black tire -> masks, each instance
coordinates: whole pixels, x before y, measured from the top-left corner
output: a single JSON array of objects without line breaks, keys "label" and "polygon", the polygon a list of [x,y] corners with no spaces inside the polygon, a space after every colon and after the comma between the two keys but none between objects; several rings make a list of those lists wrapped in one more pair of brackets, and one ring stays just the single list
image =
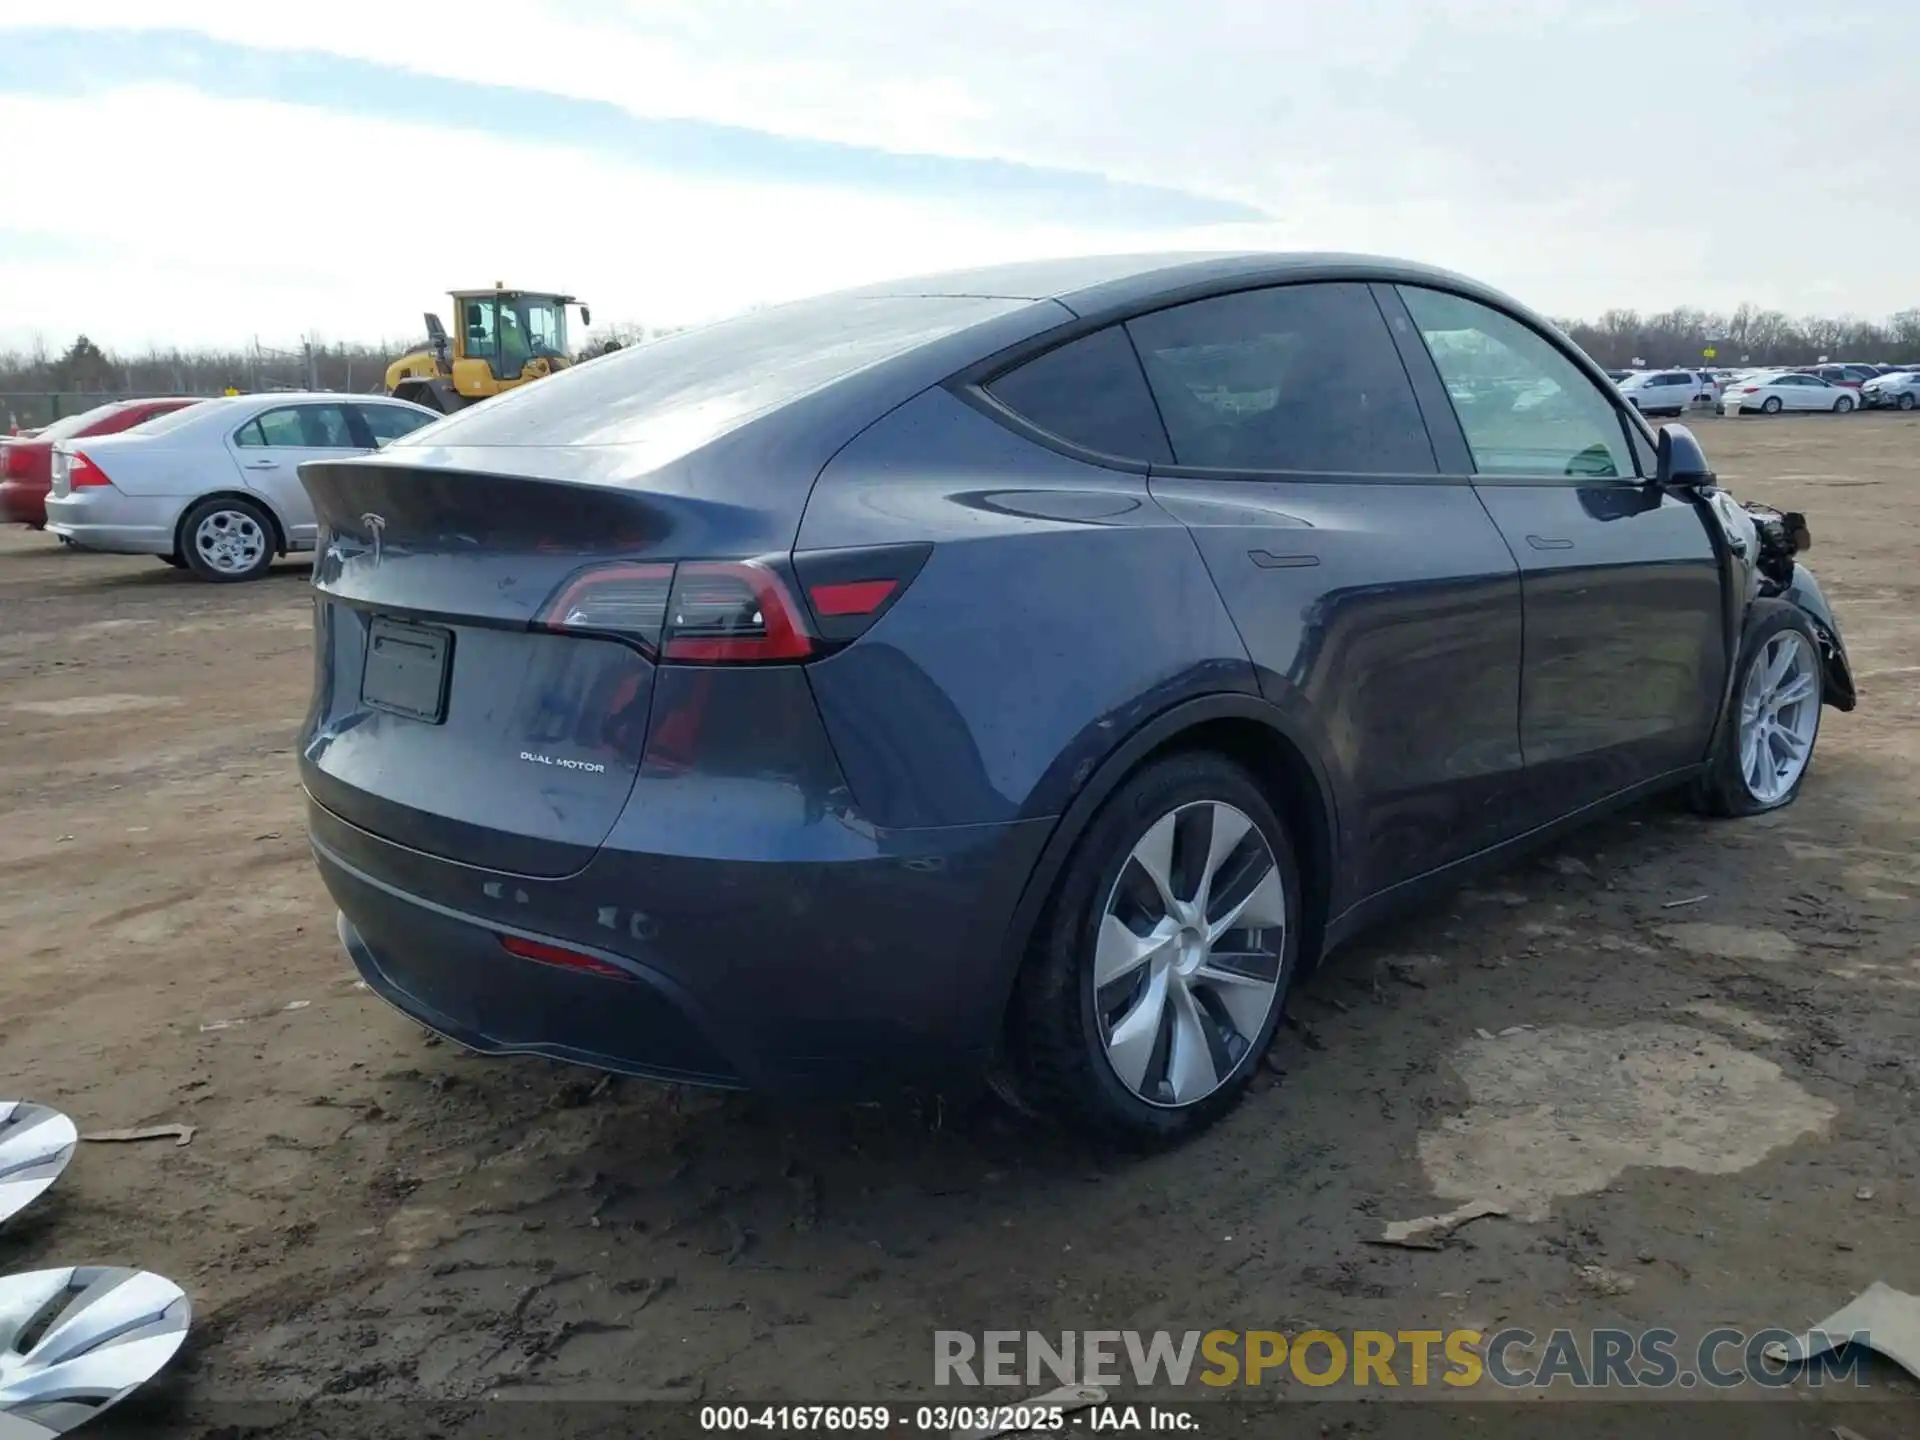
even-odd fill
[{"label": "black tire", "polygon": [[186,561],[177,554],[167,554],[154,557],[166,565],[176,569],[186,569]]},{"label": "black tire", "polygon": [[1783,410],[1783,403],[1778,396],[1768,396],[1759,408],[1766,414],[1771,415],[1778,415]]},{"label": "black tire", "polygon": [[1907,391],[1900,394],[1895,402],[1896,408],[1902,411],[1910,411],[1914,409],[1916,404],[1915,396],[1912,391]]},{"label": "black tire", "polygon": [[1839,414],[1850,413],[1854,408],[1854,403],[1850,396],[1842,396],[1836,399],[1833,409],[1834,413]]},{"label": "black tire", "polygon": [[[1824,677],[1818,640],[1811,621],[1798,607],[1785,600],[1764,599],[1754,602],[1742,638],[1726,713],[1722,719],[1705,775],[1694,785],[1689,798],[1694,808],[1704,814],[1724,818],[1744,817],[1778,809],[1793,803],[1810,772],[1817,744],[1824,691]],[[1781,796],[1765,801],[1755,798],[1742,772],[1740,721],[1741,702],[1749,674],[1770,640],[1787,629],[1800,633],[1808,648],[1815,685],[1811,702],[1815,726],[1806,763],[1793,785]]]},{"label": "black tire", "polygon": [[[237,497],[209,497],[191,507],[181,521],[177,537],[176,553],[184,557],[185,567],[199,579],[216,583],[231,583],[255,580],[267,573],[277,553],[276,530],[266,511],[255,502]],[[262,539],[252,563],[237,569],[224,568],[203,552],[197,540],[204,520],[222,513],[243,518],[254,526]]]},{"label": "black tire", "polygon": [[[1234,1107],[1257,1069],[1281,1018],[1297,963],[1300,925],[1300,880],[1291,837],[1254,778],[1240,766],[1213,752],[1189,752],[1156,760],[1129,777],[1098,811],[1061,873],[1015,987],[1008,1041],[1022,1101],[1039,1114],[1126,1144],[1168,1144],[1200,1132]],[[1214,1091],[1182,1107],[1149,1103],[1125,1086],[1108,1060],[1094,997],[1093,958],[1109,898],[1138,841],[1156,822],[1185,806],[1212,801],[1237,807],[1265,840],[1284,890],[1285,931],[1269,1013]]]}]

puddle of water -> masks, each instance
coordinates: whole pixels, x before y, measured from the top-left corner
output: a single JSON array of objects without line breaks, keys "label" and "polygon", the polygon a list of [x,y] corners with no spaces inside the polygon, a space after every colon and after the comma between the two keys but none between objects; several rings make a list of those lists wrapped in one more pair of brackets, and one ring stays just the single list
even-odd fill
[{"label": "puddle of water", "polygon": [[1448,1199],[1486,1198],[1507,1203],[1517,1219],[1545,1220],[1555,1199],[1598,1191],[1631,1167],[1665,1167],[1722,1175],[1750,1168],[1776,1148],[1825,1131],[1837,1108],[1784,1075],[1778,1066],[1706,1032],[1669,1024],[1645,1023],[1604,1030],[1560,1027],[1462,1043],[1452,1059],[1470,1094],[1470,1108],[1421,1135],[1417,1150],[1436,1195]]}]

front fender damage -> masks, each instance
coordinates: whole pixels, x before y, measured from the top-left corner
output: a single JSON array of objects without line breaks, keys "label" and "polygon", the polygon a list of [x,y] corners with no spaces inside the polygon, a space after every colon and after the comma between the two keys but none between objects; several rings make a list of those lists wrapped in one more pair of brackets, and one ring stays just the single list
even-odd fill
[{"label": "front fender damage", "polygon": [[1803,611],[1812,623],[1822,658],[1824,703],[1844,712],[1853,711],[1857,702],[1856,687],[1838,622],[1813,573],[1798,562],[1798,556],[1810,547],[1811,539],[1805,516],[1798,512],[1784,512],[1756,502],[1739,502],[1754,526],[1756,545],[1753,561],[1758,597],[1786,599]]}]

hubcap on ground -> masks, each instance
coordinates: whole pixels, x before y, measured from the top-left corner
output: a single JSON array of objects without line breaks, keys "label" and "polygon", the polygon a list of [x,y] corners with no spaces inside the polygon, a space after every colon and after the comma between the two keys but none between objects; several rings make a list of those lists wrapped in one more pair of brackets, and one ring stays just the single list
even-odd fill
[{"label": "hubcap on ground", "polygon": [[1116,1076],[1134,1095],[1153,1105],[1174,1108],[1192,1105],[1213,1093],[1242,1066],[1277,1000],[1285,937],[1287,896],[1270,845],[1246,814],[1225,802],[1205,801],[1184,805],[1156,821],[1133,847],[1108,896],[1095,949],[1094,996],[1104,1053]]},{"label": "hubcap on ground", "polygon": [[1770,637],[1750,668],[1742,692],[1739,726],[1741,766],[1744,783],[1755,800],[1771,804],[1788,794],[1799,780],[1809,760],[1819,719],[1819,681],[1812,647],[1798,630],[1787,630]]},{"label": "hubcap on ground", "polygon": [[235,510],[219,510],[206,515],[196,527],[193,540],[196,551],[210,567],[223,573],[243,573],[258,564],[267,544],[260,526],[251,515]]}]

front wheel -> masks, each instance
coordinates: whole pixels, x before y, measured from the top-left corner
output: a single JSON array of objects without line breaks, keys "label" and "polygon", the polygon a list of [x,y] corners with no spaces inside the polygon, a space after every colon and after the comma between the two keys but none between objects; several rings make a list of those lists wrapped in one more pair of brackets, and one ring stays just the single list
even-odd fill
[{"label": "front wheel", "polygon": [[1778,415],[1783,407],[1783,401],[1777,396],[1772,396],[1765,399],[1761,407],[1762,411],[1769,415]]},{"label": "front wheel", "polygon": [[187,568],[201,580],[224,583],[252,580],[264,575],[272,564],[276,549],[272,522],[256,503],[239,498],[213,497],[197,503],[182,520],[176,552],[184,556]]},{"label": "front wheel", "polygon": [[1298,870],[1289,836],[1260,787],[1244,769],[1217,753],[1171,755],[1137,772],[1103,805],[1067,863],[1018,984],[1009,1037],[1024,1100],[1040,1112],[1128,1142],[1166,1142],[1196,1133],[1224,1114],[1242,1095],[1281,1017],[1297,955],[1300,905]]},{"label": "front wheel", "polygon": [[1724,818],[1751,815],[1782,807],[1796,798],[1809,767],[1820,726],[1823,676],[1817,638],[1809,618],[1790,601],[1756,600],[1744,635],[1734,678],[1730,713],[1723,722],[1707,772],[1695,791],[1696,808]]},{"label": "front wheel", "polygon": [[1843,396],[1837,399],[1833,407],[1833,412],[1837,414],[1845,414],[1851,412],[1854,407],[1854,403],[1851,397]]}]

